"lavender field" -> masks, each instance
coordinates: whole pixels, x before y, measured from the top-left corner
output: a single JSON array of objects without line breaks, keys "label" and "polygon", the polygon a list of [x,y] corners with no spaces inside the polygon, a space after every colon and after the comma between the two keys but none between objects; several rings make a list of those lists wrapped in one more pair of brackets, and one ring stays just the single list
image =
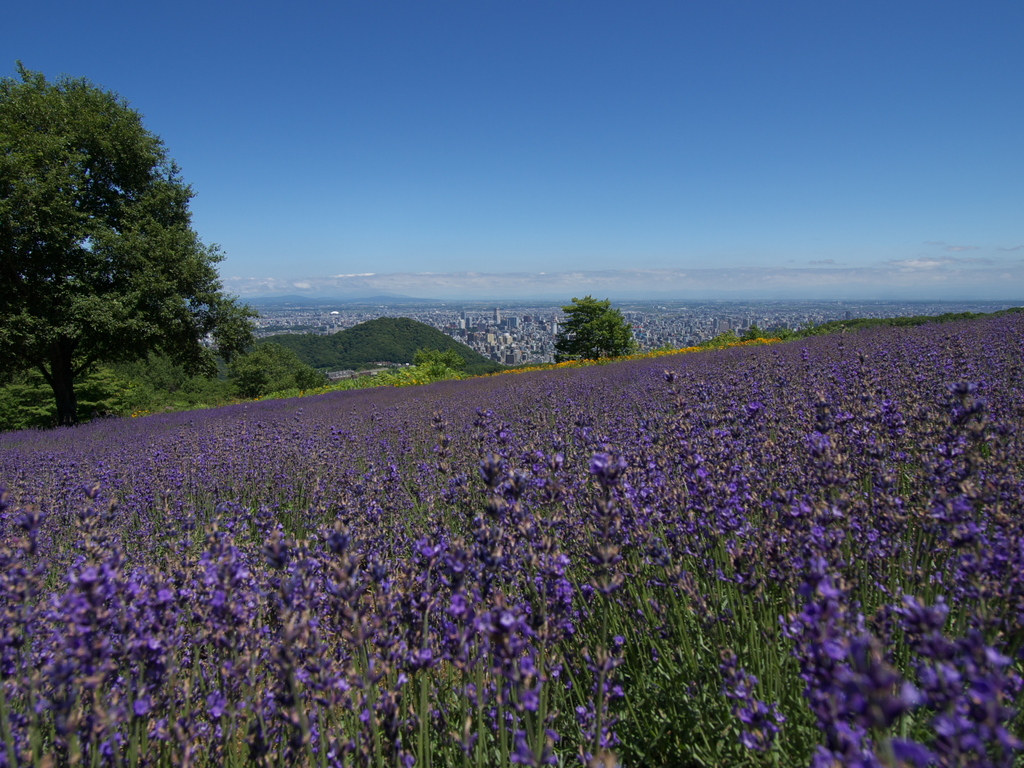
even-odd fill
[{"label": "lavender field", "polygon": [[1024,315],[821,337],[798,342],[396,389],[362,390],[0,436],[1,555],[0,765],[233,766],[466,766],[619,764],[626,766],[1021,766],[1024,719],[1018,712],[1024,671]]}]

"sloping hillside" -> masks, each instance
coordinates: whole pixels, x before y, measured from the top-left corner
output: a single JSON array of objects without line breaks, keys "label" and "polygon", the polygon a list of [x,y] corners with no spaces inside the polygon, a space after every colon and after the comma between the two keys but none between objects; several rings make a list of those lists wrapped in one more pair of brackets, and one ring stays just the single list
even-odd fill
[{"label": "sloping hillside", "polygon": [[499,370],[502,366],[489,360],[470,348],[432,327],[408,318],[385,317],[363,323],[329,336],[309,334],[285,334],[268,337],[261,342],[272,341],[295,351],[302,361],[315,368],[331,370],[364,369],[377,362],[412,363],[415,352],[421,349],[455,350],[464,358],[467,373],[483,373]]}]

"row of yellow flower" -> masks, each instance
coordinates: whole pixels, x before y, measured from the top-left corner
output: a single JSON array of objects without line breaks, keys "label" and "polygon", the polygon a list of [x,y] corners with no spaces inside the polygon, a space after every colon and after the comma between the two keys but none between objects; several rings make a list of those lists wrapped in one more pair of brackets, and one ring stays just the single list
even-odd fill
[{"label": "row of yellow flower", "polygon": [[680,348],[672,348],[660,349],[612,358],[571,360],[558,363],[543,364],[503,371],[487,375],[494,376],[523,373],[535,371],[568,368],[575,368],[606,364],[612,362],[631,360],[651,359],[666,356],[686,354],[726,348],[762,345],[777,343],[783,340],[776,338],[759,338],[744,341],[730,342],[720,346],[695,346]]}]

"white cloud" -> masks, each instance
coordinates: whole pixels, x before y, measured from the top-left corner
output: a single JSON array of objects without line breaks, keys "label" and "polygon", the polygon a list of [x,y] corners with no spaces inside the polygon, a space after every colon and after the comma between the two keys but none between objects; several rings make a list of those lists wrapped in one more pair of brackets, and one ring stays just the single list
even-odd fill
[{"label": "white cloud", "polygon": [[953,263],[957,260],[947,257],[931,257],[923,256],[915,259],[899,260],[892,260],[887,263],[903,271],[910,270],[933,269],[948,264]]},{"label": "white cloud", "polygon": [[247,296],[287,293],[301,290],[315,295],[345,297],[392,295],[443,299],[538,298],[545,297],[561,299],[571,295],[594,294],[602,298],[689,297],[707,298],[741,296],[826,298],[831,296],[865,298],[902,295],[936,298],[940,293],[928,294],[929,286],[948,284],[941,297],[956,298],[1024,298],[1024,263],[1010,262],[994,263],[987,259],[921,255],[908,259],[895,259],[875,267],[854,268],[822,263],[808,266],[714,269],[639,269],[557,272],[362,273],[308,278],[298,281],[263,278],[231,278],[224,281],[229,292]]}]

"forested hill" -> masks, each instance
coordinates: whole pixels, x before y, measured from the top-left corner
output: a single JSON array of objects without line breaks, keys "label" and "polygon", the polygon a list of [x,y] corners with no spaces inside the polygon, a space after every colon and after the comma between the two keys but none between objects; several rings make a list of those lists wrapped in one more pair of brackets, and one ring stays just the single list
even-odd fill
[{"label": "forested hill", "polygon": [[317,369],[336,370],[358,370],[366,368],[377,362],[412,363],[415,352],[421,349],[456,350],[466,362],[466,373],[477,374],[500,370],[502,366],[487,359],[469,347],[449,337],[435,328],[408,318],[385,317],[365,322],[332,335],[298,334],[283,334],[264,338],[261,342],[271,341],[293,350],[303,362]]}]

